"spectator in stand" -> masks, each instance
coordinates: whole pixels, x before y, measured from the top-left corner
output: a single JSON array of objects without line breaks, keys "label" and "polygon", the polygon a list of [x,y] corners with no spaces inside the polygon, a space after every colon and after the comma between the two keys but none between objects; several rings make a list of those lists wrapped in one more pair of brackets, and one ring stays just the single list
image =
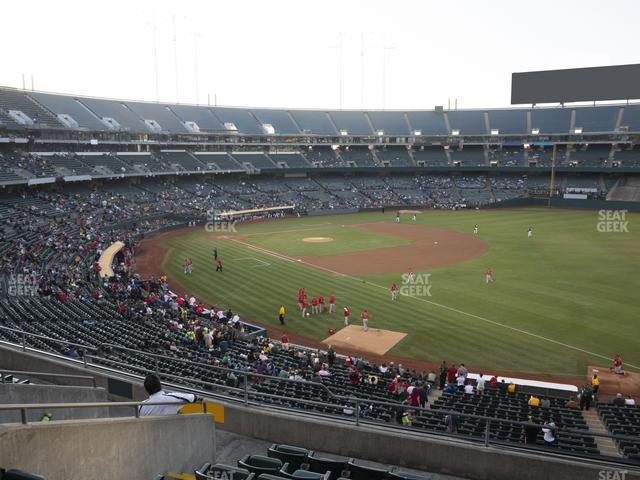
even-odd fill
[{"label": "spectator in stand", "polygon": [[452,364],[448,367],[447,372],[447,383],[449,384],[456,383],[457,371],[458,370],[455,364]]},{"label": "spectator in stand", "polygon": [[[470,380],[464,386],[464,393],[470,395],[472,395],[474,392],[474,387]],[[460,376],[459,378],[461,378]]]},{"label": "spectator in stand", "polygon": [[549,399],[545,397],[540,399],[540,407],[542,408],[549,409],[551,405],[550,403],[550,399]]},{"label": "spectator in stand", "polygon": [[448,367],[445,360],[444,362],[444,359],[440,366],[439,375],[439,389],[443,391],[447,380],[447,373]]},{"label": "spectator in stand", "polygon": [[507,393],[514,395],[515,395],[516,391],[516,384],[512,382],[510,382],[507,387]]},{"label": "spectator in stand", "polygon": [[617,393],[615,398],[613,399],[611,403],[614,405],[619,406],[625,406],[626,402],[621,393]]},{"label": "spectator in stand", "polygon": [[482,373],[480,373],[478,378],[476,382],[477,393],[480,395],[484,393],[486,380],[484,378]]},{"label": "spectator in stand", "polygon": [[556,439],[556,425],[551,417],[549,420],[545,421],[542,428],[543,436],[544,441],[547,446],[554,446]]},{"label": "spectator in stand", "polygon": [[451,394],[456,393],[458,390],[456,385],[454,384],[446,384],[445,387],[444,392]]},{"label": "spectator in stand", "polygon": [[533,417],[529,414],[528,421],[523,425],[524,433],[524,443],[528,445],[535,445],[540,428],[539,425],[534,422]]},{"label": "spectator in stand", "polygon": [[458,368],[457,373],[458,378],[460,376],[462,376],[466,380],[468,374],[468,370],[467,369],[463,363],[462,362]]},{"label": "spectator in stand", "polygon": [[540,399],[534,395],[532,394],[527,402],[529,407],[536,408],[540,407]]},{"label": "spectator in stand", "polygon": [[[159,403],[162,405],[144,405],[140,407],[139,412],[141,416],[149,416],[172,415],[178,413],[184,404],[191,403],[202,402],[202,398],[194,394],[171,392],[163,392],[160,380],[156,374],[148,374],[145,379],[144,386],[149,398],[142,403]],[[171,404],[176,402],[182,402],[178,404]]]},{"label": "spectator in stand", "polygon": [[580,409],[588,411],[590,408],[591,403],[593,398],[592,393],[591,387],[585,384],[580,391]]},{"label": "spectator in stand", "polygon": [[579,407],[578,403],[575,401],[574,397],[570,397],[568,401],[565,403],[564,407],[570,409],[578,409]]},{"label": "spectator in stand", "polygon": [[420,383],[418,387],[419,404],[421,408],[426,408],[428,400],[428,394],[429,390],[428,386],[423,383]]},{"label": "spectator in stand", "polygon": [[496,376],[495,375],[491,377],[489,381],[489,386],[492,388],[497,388],[498,386],[498,381]]},{"label": "spectator in stand", "polygon": [[600,381],[597,374],[594,373],[591,380],[591,384],[594,398],[598,396],[597,395],[599,389]]},{"label": "spectator in stand", "polygon": [[629,394],[625,400],[625,405],[632,406],[636,405],[636,403],[632,396],[630,395]]}]

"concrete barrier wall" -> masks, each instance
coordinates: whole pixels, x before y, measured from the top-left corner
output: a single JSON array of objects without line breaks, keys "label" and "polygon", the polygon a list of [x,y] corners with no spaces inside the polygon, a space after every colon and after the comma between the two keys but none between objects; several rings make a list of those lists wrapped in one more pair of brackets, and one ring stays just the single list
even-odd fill
[{"label": "concrete barrier wall", "polygon": [[204,463],[213,461],[215,457],[215,426],[210,416],[194,414],[159,417],[49,422],[26,425],[0,425],[0,465],[4,468],[15,468],[42,475],[49,480],[98,480],[113,479],[150,480],[168,471],[191,472]]},{"label": "concrete barrier wall", "polygon": [[[53,385],[41,385],[29,384],[25,385],[9,384],[0,384],[0,404],[57,403],[107,402],[107,391],[102,388],[63,386]],[[49,411],[55,420],[103,418],[112,416],[108,409],[102,408],[94,409],[58,409]],[[0,423],[17,423],[22,421],[20,411],[0,411]],[[28,410],[27,415],[28,421],[39,421],[46,410]]]},{"label": "concrete barrier wall", "polygon": [[[486,447],[443,437],[418,435],[407,432],[391,431],[387,428],[370,426],[357,427],[351,424],[263,410],[250,409],[238,406],[226,406],[225,411],[225,424],[218,428],[254,438],[281,443],[303,446],[310,449],[415,469],[479,480],[537,480],[550,477],[555,480],[597,480],[623,477],[601,476],[602,467],[579,461],[538,456],[494,447]],[[626,472],[625,480],[640,479],[640,473]]]}]

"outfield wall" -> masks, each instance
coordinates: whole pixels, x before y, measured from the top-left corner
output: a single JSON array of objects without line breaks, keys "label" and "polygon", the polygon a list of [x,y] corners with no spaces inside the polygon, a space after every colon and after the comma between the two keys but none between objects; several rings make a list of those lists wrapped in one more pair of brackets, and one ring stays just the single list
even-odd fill
[{"label": "outfield wall", "polygon": [[546,198],[515,198],[485,205],[481,208],[486,208],[493,209],[498,208],[537,207],[546,207],[548,206],[562,208],[578,209],[605,210],[615,210],[640,211],[640,202],[611,201],[603,200],[589,200],[554,198],[550,200]]}]

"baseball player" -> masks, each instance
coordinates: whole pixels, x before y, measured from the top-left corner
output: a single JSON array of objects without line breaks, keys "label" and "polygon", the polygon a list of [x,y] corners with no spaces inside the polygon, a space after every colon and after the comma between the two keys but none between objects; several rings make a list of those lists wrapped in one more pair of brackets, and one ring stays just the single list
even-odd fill
[{"label": "baseball player", "polygon": [[532,227],[529,227],[527,231],[527,237],[530,238],[533,236],[533,231]]},{"label": "baseball player", "polygon": [[349,325],[349,317],[350,313],[348,305],[347,307],[346,305],[343,309],[344,325],[347,326]]},{"label": "baseball player", "polygon": [[308,305],[306,298],[302,298],[301,305],[302,316],[303,318],[306,316]]},{"label": "baseball player", "polygon": [[394,282],[393,282],[390,289],[392,302],[398,300],[398,288],[396,283]]},{"label": "baseball player", "polygon": [[363,331],[368,331],[369,315],[367,310],[364,310],[361,315],[363,326]]},{"label": "baseball player", "polygon": [[398,223],[400,222],[400,212],[398,211],[397,210],[395,218],[395,222]]},{"label": "baseball player", "polygon": [[190,275],[192,274],[193,268],[193,262],[191,258],[187,258],[185,261],[185,269],[184,273]]},{"label": "baseball player", "polygon": [[331,295],[329,301],[329,313],[335,313],[335,296],[333,295]]},{"label": "baseball player", "polygon": [[485,273],[485,281],[487,284],[494,281],[493,278],[492,269],[490,268],[486,268]]},{"label": "baseball player", "polygon": [[478,235],[479,228],[478,224],[475,224],[473,230],[474,235]]}]

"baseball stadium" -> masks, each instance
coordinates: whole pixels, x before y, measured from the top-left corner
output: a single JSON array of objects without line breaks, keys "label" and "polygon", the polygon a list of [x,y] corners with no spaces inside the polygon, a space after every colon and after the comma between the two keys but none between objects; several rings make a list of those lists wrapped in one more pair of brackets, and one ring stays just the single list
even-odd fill
[{"label": "baseball stadium", "polygon": [[56,93],[24,84],[0,87],[0,480],[147,479],[358,480],[419,479],[640,479],[640,329],[640,87],[640,64],[509,73],[511,106],[458,109],[458,103],[420,108],[342,108],[343,50],[340,42],[340,104],[322,108],[220,106],[215,102],[130,100],[88,93]]}]

